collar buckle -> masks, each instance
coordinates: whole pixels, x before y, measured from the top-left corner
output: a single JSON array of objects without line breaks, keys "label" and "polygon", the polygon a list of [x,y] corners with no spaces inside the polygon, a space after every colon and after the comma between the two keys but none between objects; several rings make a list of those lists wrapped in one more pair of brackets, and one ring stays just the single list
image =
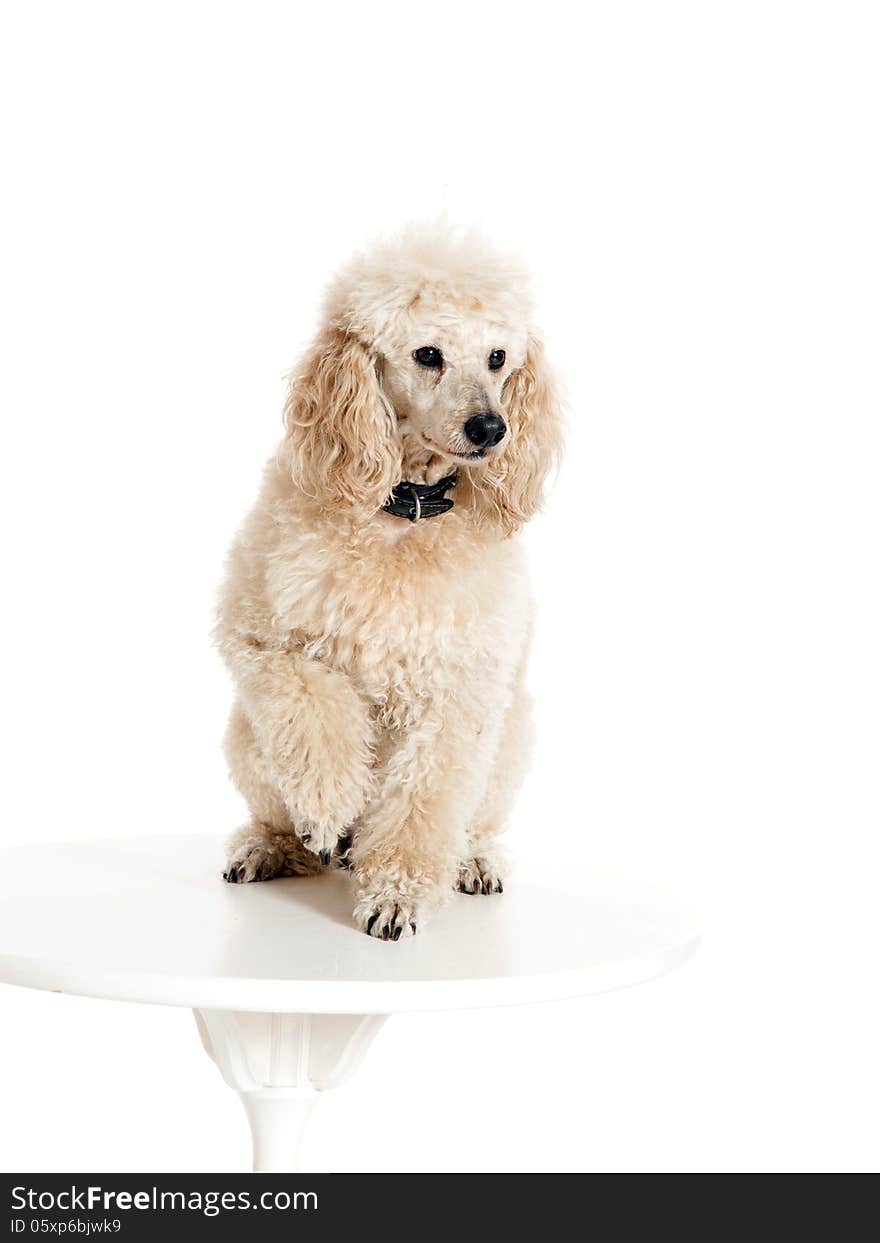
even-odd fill
[{"label": "collar buckle", "polygon": [[444,494],[457,483],[457,476],[453,473],[432,485],[418,484],[404,480],[393,488],[391,496],[382,507],[383,511],[413,522],[438,516],[450,510],[455,502]]}]

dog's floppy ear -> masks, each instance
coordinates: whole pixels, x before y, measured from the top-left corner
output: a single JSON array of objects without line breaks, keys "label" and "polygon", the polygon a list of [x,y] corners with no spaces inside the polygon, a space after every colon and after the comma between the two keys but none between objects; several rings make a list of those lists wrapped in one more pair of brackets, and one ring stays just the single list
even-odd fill
[{"label": "dog's floppy ear", "polygon": [[379,509],[399,481],[401,468],[400,451],[393,435],[393,414],[381,391],[375,358],[358,338],[344,330],[332,329],[317,342],[292,380],[284,414],[293,478],[305,493],[329,509],[342,504],[358,510],[365,518]]},{"label": "dog's floppy ear", "polygon": [[560,397],[554,377],[546,361],[542,342],[533,336],[529,341],[524,362],[508,379],[502,394],[502,404],[509,428],[509,440],[500,456],[489,464],[481,475],[474,471],[476,485],[491,510],[495,512],[502,528],[509,535],[532,517],[541,504],[545,480],[561,454],[563,432]]}]

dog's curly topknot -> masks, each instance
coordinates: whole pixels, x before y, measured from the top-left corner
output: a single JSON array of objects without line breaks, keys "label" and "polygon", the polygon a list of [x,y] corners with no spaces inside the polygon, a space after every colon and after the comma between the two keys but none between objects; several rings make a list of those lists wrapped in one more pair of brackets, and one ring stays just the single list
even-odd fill
[{"label": "dog's curly topknot", "polygon": [[444,307],[478,305],[487,316],[531,331],[534,307],[531,277],[526,265],[518,256],[494,248],[479,232],[455,228],[441,221],[430,225],[413,225],[355,255],[337,274],[328,287],[324,309],[324,320],[381,350],[397,329],[400,319],[418,299],[435,306],[442,315]]}]

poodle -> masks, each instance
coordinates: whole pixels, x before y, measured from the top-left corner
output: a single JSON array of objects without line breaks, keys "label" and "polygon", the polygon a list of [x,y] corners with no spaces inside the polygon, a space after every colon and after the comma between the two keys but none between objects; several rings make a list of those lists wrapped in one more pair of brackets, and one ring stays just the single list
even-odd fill
[{"label": "poodle", "polygon": [[355,925],[374,938],[393,941],[412,936],[453,891],[494,896],[503,892],[503,860],[497,845],[525,770],[531,741],[530,701],[524,683],[532,608],[520,528],[535,513],[561,444],[559,399],[533,319],[529,279],[517,261],[493,252],[475,238],[436,228],[412,232],[356,257],[329,286],[320,333],[291,379],[284,415],[285,435],[265,474],[260,495],[231,549],[219,608],[217,640],[238,692],[224,743],[231,776],[249,807],[250,821],[229,843],[225,879],[236,884],[347,867],[352,873]]}]

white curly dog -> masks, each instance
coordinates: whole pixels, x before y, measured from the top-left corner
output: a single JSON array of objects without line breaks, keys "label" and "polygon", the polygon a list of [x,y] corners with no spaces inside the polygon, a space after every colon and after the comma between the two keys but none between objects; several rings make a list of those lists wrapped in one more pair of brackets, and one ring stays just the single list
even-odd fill
[{"label": "white curly dog", "polygon": [[516,533],[540,505],[543,485],[560,447],[559,402],[534,326],[528,276],[517,263],[447,229],[410,233],[355,259],[331,284],[318,337],[293,377],[284,415],[286,434],[267,468],[261,493],[231,549],[216,635],[238,691],[225,742],[232,778],[249,806],[251,820],[229,843],[226,880],[236,883],[307,874],[343,864],[353,872],[355,923],[372,936],[393,941],[413,935],[454,888],[473,894],[502,893],[502,864],[496,843],[521,782],[530,749],[530,704],[523,685],[532,607],[523,549]]}]

